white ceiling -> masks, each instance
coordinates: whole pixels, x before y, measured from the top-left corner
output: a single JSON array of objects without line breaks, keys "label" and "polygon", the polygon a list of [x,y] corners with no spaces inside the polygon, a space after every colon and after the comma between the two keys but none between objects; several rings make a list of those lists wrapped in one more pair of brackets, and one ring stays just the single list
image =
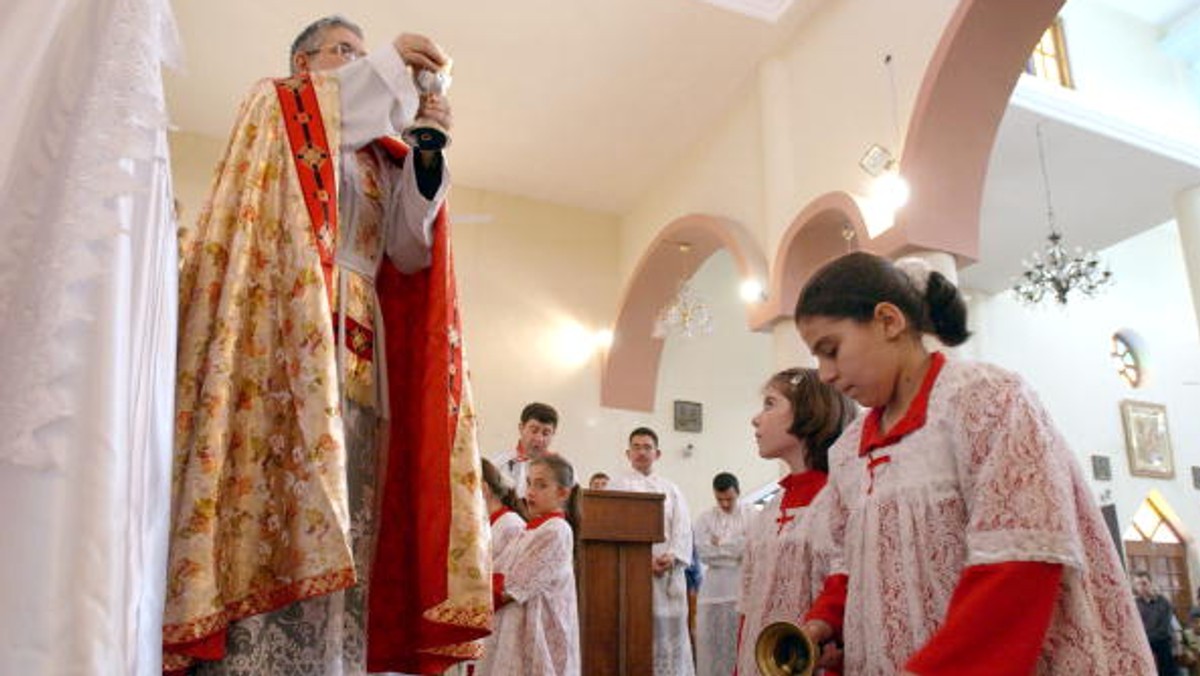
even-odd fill
[{"label": "white ceiling", "polygon": [[760,60],[781,47],[822,0],[798,0],[774,23],[760,21],[695,0],[528,0],[480,1],[348,0],[339,3],[289,0],[195,0],[174,3],[187,60],[187,73],[167,75],[166,92],[173,122],[180,130],[225,139],[239,101],[255,79],[286,73],[288,48],[295,34],[313,19],[336,11],[363,25],[370,48],[381,48],[400,32],[420,32],[435,38],[455,59],[454,81],[450,96],[455,116],[451,162],[456,181],[465,185],[615,213],[629,209],[649,184],[726,114],[732,97],[750,94]]},{"label": "white ceiling", "polygon": [[1175,21],[1196,8],[1200,7],[1200,0],[1088,0],[1101,3],[1135,17],[1144,22],[1160,28],[1165,28]]},{"label": "white ceiling", "polygon": [[[751,95],[759,61],[784,45],[826,0],[796,0],[776,23],[757,20],[695,0],[608,0],[588,2],[537,0],[416,2],[412,0],[349,0],[339,3],[287,0],[177,2],[176,12],[187,58],[187,73],[167,75],[167,97],[173,121],[180,130],[225,139],[239,100],[255,79],[285,72],[288,47],[296,32],[313,18],[338,11],[364,25],[370,47],[382,47],[401,31],[423,32],[437,39],[455,58],[454,86],[450,93],[456,117],[451,159],[455,180],[464,185],[614,213],[626,212],[649,186],[727,113],[731,97]],[[1177,190],[1200,182],[1196,164],[1173,160],[1134,144],[1052,120],[1045,128],[1058,221],[1070,246],[1105,247],[1171,218],[1171,200]],[[1005,288],[1019,271],[1019,260],[1041,245],[1046,232],[1045,205],[1037,167],[1034,123],[1042,116],[1010,104],[991,157],[981,216],[980,262],[962,271],[964,285],[993,291]],[[1124,10],[1143,14],[1146,21],[1169,18],[1200,0],[1142,0],[1117,3]]]},{"label": "white ceiling", "polygon": [[1174,218],[1173,201],[1177,192],[1200,183],[1200,162],[1179,159],[1152,148],[1152,134],[1129,134],[1126,140],[1094,131],[1011,103],[1002,121],[989,163],[980,216],[980,261],[960,271],[962,286],[994,292],[1007,288],[1021,271],[1021,261],[1044,246],[1048,232],[1045,194],[1037,154],[1036,125],[1042,123],[1050,187],[1056,221],[1069,249],[1079,246],[1092,250],[1105,248]]}]

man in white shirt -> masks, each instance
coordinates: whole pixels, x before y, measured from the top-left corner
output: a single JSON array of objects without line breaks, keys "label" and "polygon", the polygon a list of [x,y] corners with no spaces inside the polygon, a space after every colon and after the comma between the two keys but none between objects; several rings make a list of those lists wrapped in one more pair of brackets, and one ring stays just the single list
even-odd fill
[{"label": "man in white shirt", "polygon": [[749,506],[738,504],[740,489],[736,475],[722,471],[713,478],[713,492],[717,505],[701,514],[695,523],[695,540],[700,560],[705,566],[703,583],[700,588],[697,603],[696,635],[697,672],[700,676],[732,674],[736,664],[739,617],[737,603],[741,574],[741,563],[746,547],[748,528],[752,512]]},{"label": "man in white shirt", "polygon": [[651,428],[639,427],[630,434],[626,454],[633,471],[616,477],[608,485],[613,490],[664,494],[664,525],[665,541],[652,545],[654,637],[654,675],[659,676],[691,676],[695,673],[687,625],[688,609],[684,570],[690,564],[693,544],[691,524],[686,503],[680,490],[672,481],[653,473],[653,465],[661,456],[657,435]]},{"label": "man in white shirt", "polygon": [[551,406],[537,401],[525,406],[521,414],[518,429],[518,440],[515,448],[498,454],[491,459],[496,467],[514,480],[518,497],[525,497],[527,468],[530,461],[552,452],[548,449],[557,429],[558,421],[558,412]]}]

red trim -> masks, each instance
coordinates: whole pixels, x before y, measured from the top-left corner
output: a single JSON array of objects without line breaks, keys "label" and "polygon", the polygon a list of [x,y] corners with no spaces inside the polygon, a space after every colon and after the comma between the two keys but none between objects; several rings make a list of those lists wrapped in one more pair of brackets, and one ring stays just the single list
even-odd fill
[{"label": "red trim", "polygon": [[848,576],[844,574],[835,574],[827,577],[823,589],[803,619],[825,621],[833,630],[833,637],[841,636],[844,620],[845,608],[848,590]]},{"label": "red trim", "polygon": [[1043,562],[1019,561],[968,567],[964,570],[956,587],[943,625],[908,662],[904,669],[926,676],[978,673],[981,665],[989,665],[988,674],[1030,674],[1034,672],[1059,593],[1063,565]]},{"label": "red trim", "polygon": [[827,474],[816,470],[811,470],[791,474],[781,479],[778,483],[784,490],[780,503],[781,507],[791,508],[807,506],[827,483]]},{"label": "red trim", "polygon": [[779,504],[779,514],[776,519],[777,527],[777,534],[780,534],[785,526],[796,518],[790,511],[810,504],[815,497],[825,485],[827,481],[826,473],[814,470],[789,474],[777,483],[785,490]]},{"label": "red trim", "polygon": [[512,510],[506,507],[502,506],[502,507],[492,512],[489,516],[489,524],[494,525],[498,519],[502,517],[503,515],[512,511]]},{"label": "red trim", "polygon": [[560,511],[556,511],[531,519],[526,525],[526,530],[533,530],[550,520],[554,518],[566,519],[565,513]]},{"label": "red trim", "polygon": [[508,602],[505,598],[505,575],[501,573],[492,573],[492,599],[494,608],[499,608],[503,606]]},{"label": "red trim", "polygon": [[945,356],[939,352],[933,352],[931,356],[931,362],[925,374],[919,391],[902,418],[885,434],[881,434],[880,426],[883,413],[882,407],[872,409],[865,420],[860,441],[859,456],[865,455],[874,450],[895,444],[905,436],[923,427],[925,423],[929,397],[937,377],[945,362]]},{"label": "red trim", "polygon": [[337,188],[334,177],[334,165],[315,90],[308,74],[302,74],[291,78],[276,80],[275,85],[282,112],[284,124],[303,196],[310,219],[313,236],[325,277],[326,289],[333,308],[333,274],[338,227]]}]

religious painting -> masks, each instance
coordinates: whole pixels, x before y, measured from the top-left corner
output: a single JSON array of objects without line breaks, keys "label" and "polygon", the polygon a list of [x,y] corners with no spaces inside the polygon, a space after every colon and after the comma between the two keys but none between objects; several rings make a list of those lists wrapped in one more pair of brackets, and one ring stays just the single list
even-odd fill
[{"label": "religious painting", "polygon": [[1167,423],[1165,405],[1129,400],[1123,400],[1121,404],[1122,420],[1124,429],[1126,448],[1131,474],[1137,476],[1160,478],[1174,478],[1174,469],[1170,438]]},{"label": "religious painting", "polygon": [[1192,466],[1191,471],[1193,486],[1195,489],[1200,490],[1200,466]]},{"label": "religious painting", "polygon": [[1110,457],[1101,455],[1092,455],[1091,460],[1092,470],[1094,479],[1098,481],[1112,481]]},{"label": "religious painting", "polygon": [[702,432],[702,403],[677,400],[674,403],[674,431],[691,432]]}]

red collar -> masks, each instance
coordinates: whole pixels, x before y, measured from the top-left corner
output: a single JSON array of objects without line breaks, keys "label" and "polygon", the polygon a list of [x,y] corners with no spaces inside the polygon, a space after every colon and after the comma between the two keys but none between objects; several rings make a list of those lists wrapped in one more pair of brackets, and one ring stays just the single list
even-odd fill
[{"label": "red collar", "polygon": [[511,512],[512,510],[506,507],[502,506],[502,507],[493,512],[489,516],[489,523],[494,525],[496,521],[500,518],[505,514]]},{"label": "red collar", "polygon": [[554,518],[560,518],[565,519],[566,517],[564,513],[560,511],[556,511],[534,518],[527,522],[526,526],[526,530],[531,530],[535,529],[544,523]]},{"label": "red collar", "polygon": [[827,477],[826,473],[815,470],[806,470],[806,471],[789,474],[778,482],[784,491],[780,505],[784,508],[792,508],[808,505],[826,484]]},{"label": "red collar", "polygon": [[929,396],[938,375],[946,360],[942,353],[934,352],[931,356],[931,362],[924,377],[919,390],[902,418],[885,434],[881,433],[880,426],[884,407],[873,408],[866,417],[860,441],[859,456],[865,455],[874,450],[895,444],[904,437],[925,426]]},{"label": "red collar", "polygon": [[515,452],[514,462],[525,462],[529,460],[529,456],[526,450],[520,442],[518,441]]}]

